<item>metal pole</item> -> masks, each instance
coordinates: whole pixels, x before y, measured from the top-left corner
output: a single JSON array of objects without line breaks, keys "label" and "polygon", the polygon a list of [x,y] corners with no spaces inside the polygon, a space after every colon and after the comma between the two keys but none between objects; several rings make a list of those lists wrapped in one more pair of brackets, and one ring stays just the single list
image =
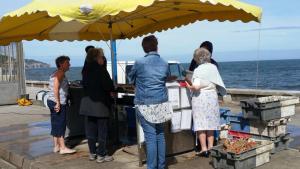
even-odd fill
[{"label": "metal pole", "polygon": [[114,82],[115,86],[118,82],[117,81],[118,78],[117,77],[117,59],[116,44],[116,40],[113,39],[112,34],[112,25],[110,25],[110,44],[111,58],[111,62],[112,76],[113,76],[112,78]]},{"label": "metal pole", "polygon": [[[116,46],[116,42],[113,38],[112,33],[112,23],[109,24],[110,32],[110,42],[111,60],[112,74],[115,87],[116,87],[117,83],[117,61]],[[117,95],[114,99],[114,104],[113,108],[114,116],[115,130],[116,144],[119,144],[119,130],[118,117],[117,100]]]},{"label": "metal pole", "polygon": [[17,59],[18,75],[19,79],[18,77],[19,89],[20,95],[25,94],[26,94],[26,81],[25,68],[24,55],[23,50],[23,46],[22,42],[17,42],[16,45],[17,56],[16,54]]}]

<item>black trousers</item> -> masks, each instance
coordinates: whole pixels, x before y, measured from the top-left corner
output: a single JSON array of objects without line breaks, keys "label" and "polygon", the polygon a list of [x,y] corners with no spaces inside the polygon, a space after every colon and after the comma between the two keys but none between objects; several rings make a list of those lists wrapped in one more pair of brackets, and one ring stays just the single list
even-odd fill
[{"label": "black trousers", "polygon": [[[108,126],[107,128],[108,122],[108,118],[100,118],[96,117],[86,116],[85,121],[85,128],[86,138],[88,139],[88,143],[89,149],[91,154],[96,154],[102,156],[103,156],[107,155],[106,142],[107,142]],[[98,142],[98,146],[96,145]]]}]

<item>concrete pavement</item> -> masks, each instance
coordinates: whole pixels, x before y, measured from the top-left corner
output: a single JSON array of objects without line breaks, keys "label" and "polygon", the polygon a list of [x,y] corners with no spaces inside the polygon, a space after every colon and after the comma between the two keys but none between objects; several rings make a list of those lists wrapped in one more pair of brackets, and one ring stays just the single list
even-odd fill
[{"label": "concrete pavement", "polygon": [[[83,169],[98,168],[121,169],[141,169],[146,168],[146,166],[138,167],[137,148],[135,145],[116,148],[113,154],[115,160],[112,162],[103,163],[99,164],[94,161],[88,161],[88,148],[85,140],[77,140],[79,144],[75,148],[78,152],[72,155],[61,155],[52,153],[52,139],[50,135],[49,110],[46,108],[39,106],[20,107],[20,106],[13,105],[11,106],[0,106],[0,168],[48,169],[52,168],[63,169]],[[294,132],[295,143],[293,146],[294,149],[282,151],[276,154],[271,157],[271,162],[260,167],[260,169],[274,168],[283,169],[299,168],[300,164],[300,154],[298,150],[300,143],[298,145],[300,133],[296,131],[300,128],[299,118],[300,113],[297,108],[297,114],[294,118],[293,126],[295,126],[292,132]],[[200,169],[209,169],[213,167],[210,164],[210,159],[196,157],[193,152],[174,157],[168,158],[168,168],[173,169],[180,169],[184,168],[191,169],[195,168]],[[235,104],[223,105],[231,108],[231,111],[238,112],[240,107]]]}]

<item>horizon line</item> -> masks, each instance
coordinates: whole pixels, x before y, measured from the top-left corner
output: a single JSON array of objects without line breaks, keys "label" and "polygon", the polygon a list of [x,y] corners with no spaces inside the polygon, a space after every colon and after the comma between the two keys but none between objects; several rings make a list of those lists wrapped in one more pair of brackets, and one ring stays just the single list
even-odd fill
[{"label": "horizon line", "polygon": [[[270,61],[275,61],[290,60],[300,60],[300,58],[298,59],[272,59],[256,60],[241,60],[225,61],[217,61],[217,63],[221,63],[236,62],[254,62],[259,61],[257,62]],[[83,65],[81,66],[71,66],[71,68],[80,67],[84,66]],[[190,62],[188,62],[180,62],[180,64],[186,64]],[[51,65],[49,68],[56,68],[56,67]],[[123,59],[122,61],[124,61]]]}]

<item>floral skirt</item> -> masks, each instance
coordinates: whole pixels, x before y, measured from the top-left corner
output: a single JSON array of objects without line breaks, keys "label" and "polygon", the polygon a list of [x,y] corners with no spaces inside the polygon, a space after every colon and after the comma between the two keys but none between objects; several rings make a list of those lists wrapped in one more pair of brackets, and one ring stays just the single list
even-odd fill
[{"label": "floral skirt", "polygon": [[205,130],[219,130],[220,128],[220,117],[219,108],[218,97],[216,91],[210,90],[212,91],[201,91],[199,95],[195,97],[192,97],[192,107],[193,121],[194,131]]}]

